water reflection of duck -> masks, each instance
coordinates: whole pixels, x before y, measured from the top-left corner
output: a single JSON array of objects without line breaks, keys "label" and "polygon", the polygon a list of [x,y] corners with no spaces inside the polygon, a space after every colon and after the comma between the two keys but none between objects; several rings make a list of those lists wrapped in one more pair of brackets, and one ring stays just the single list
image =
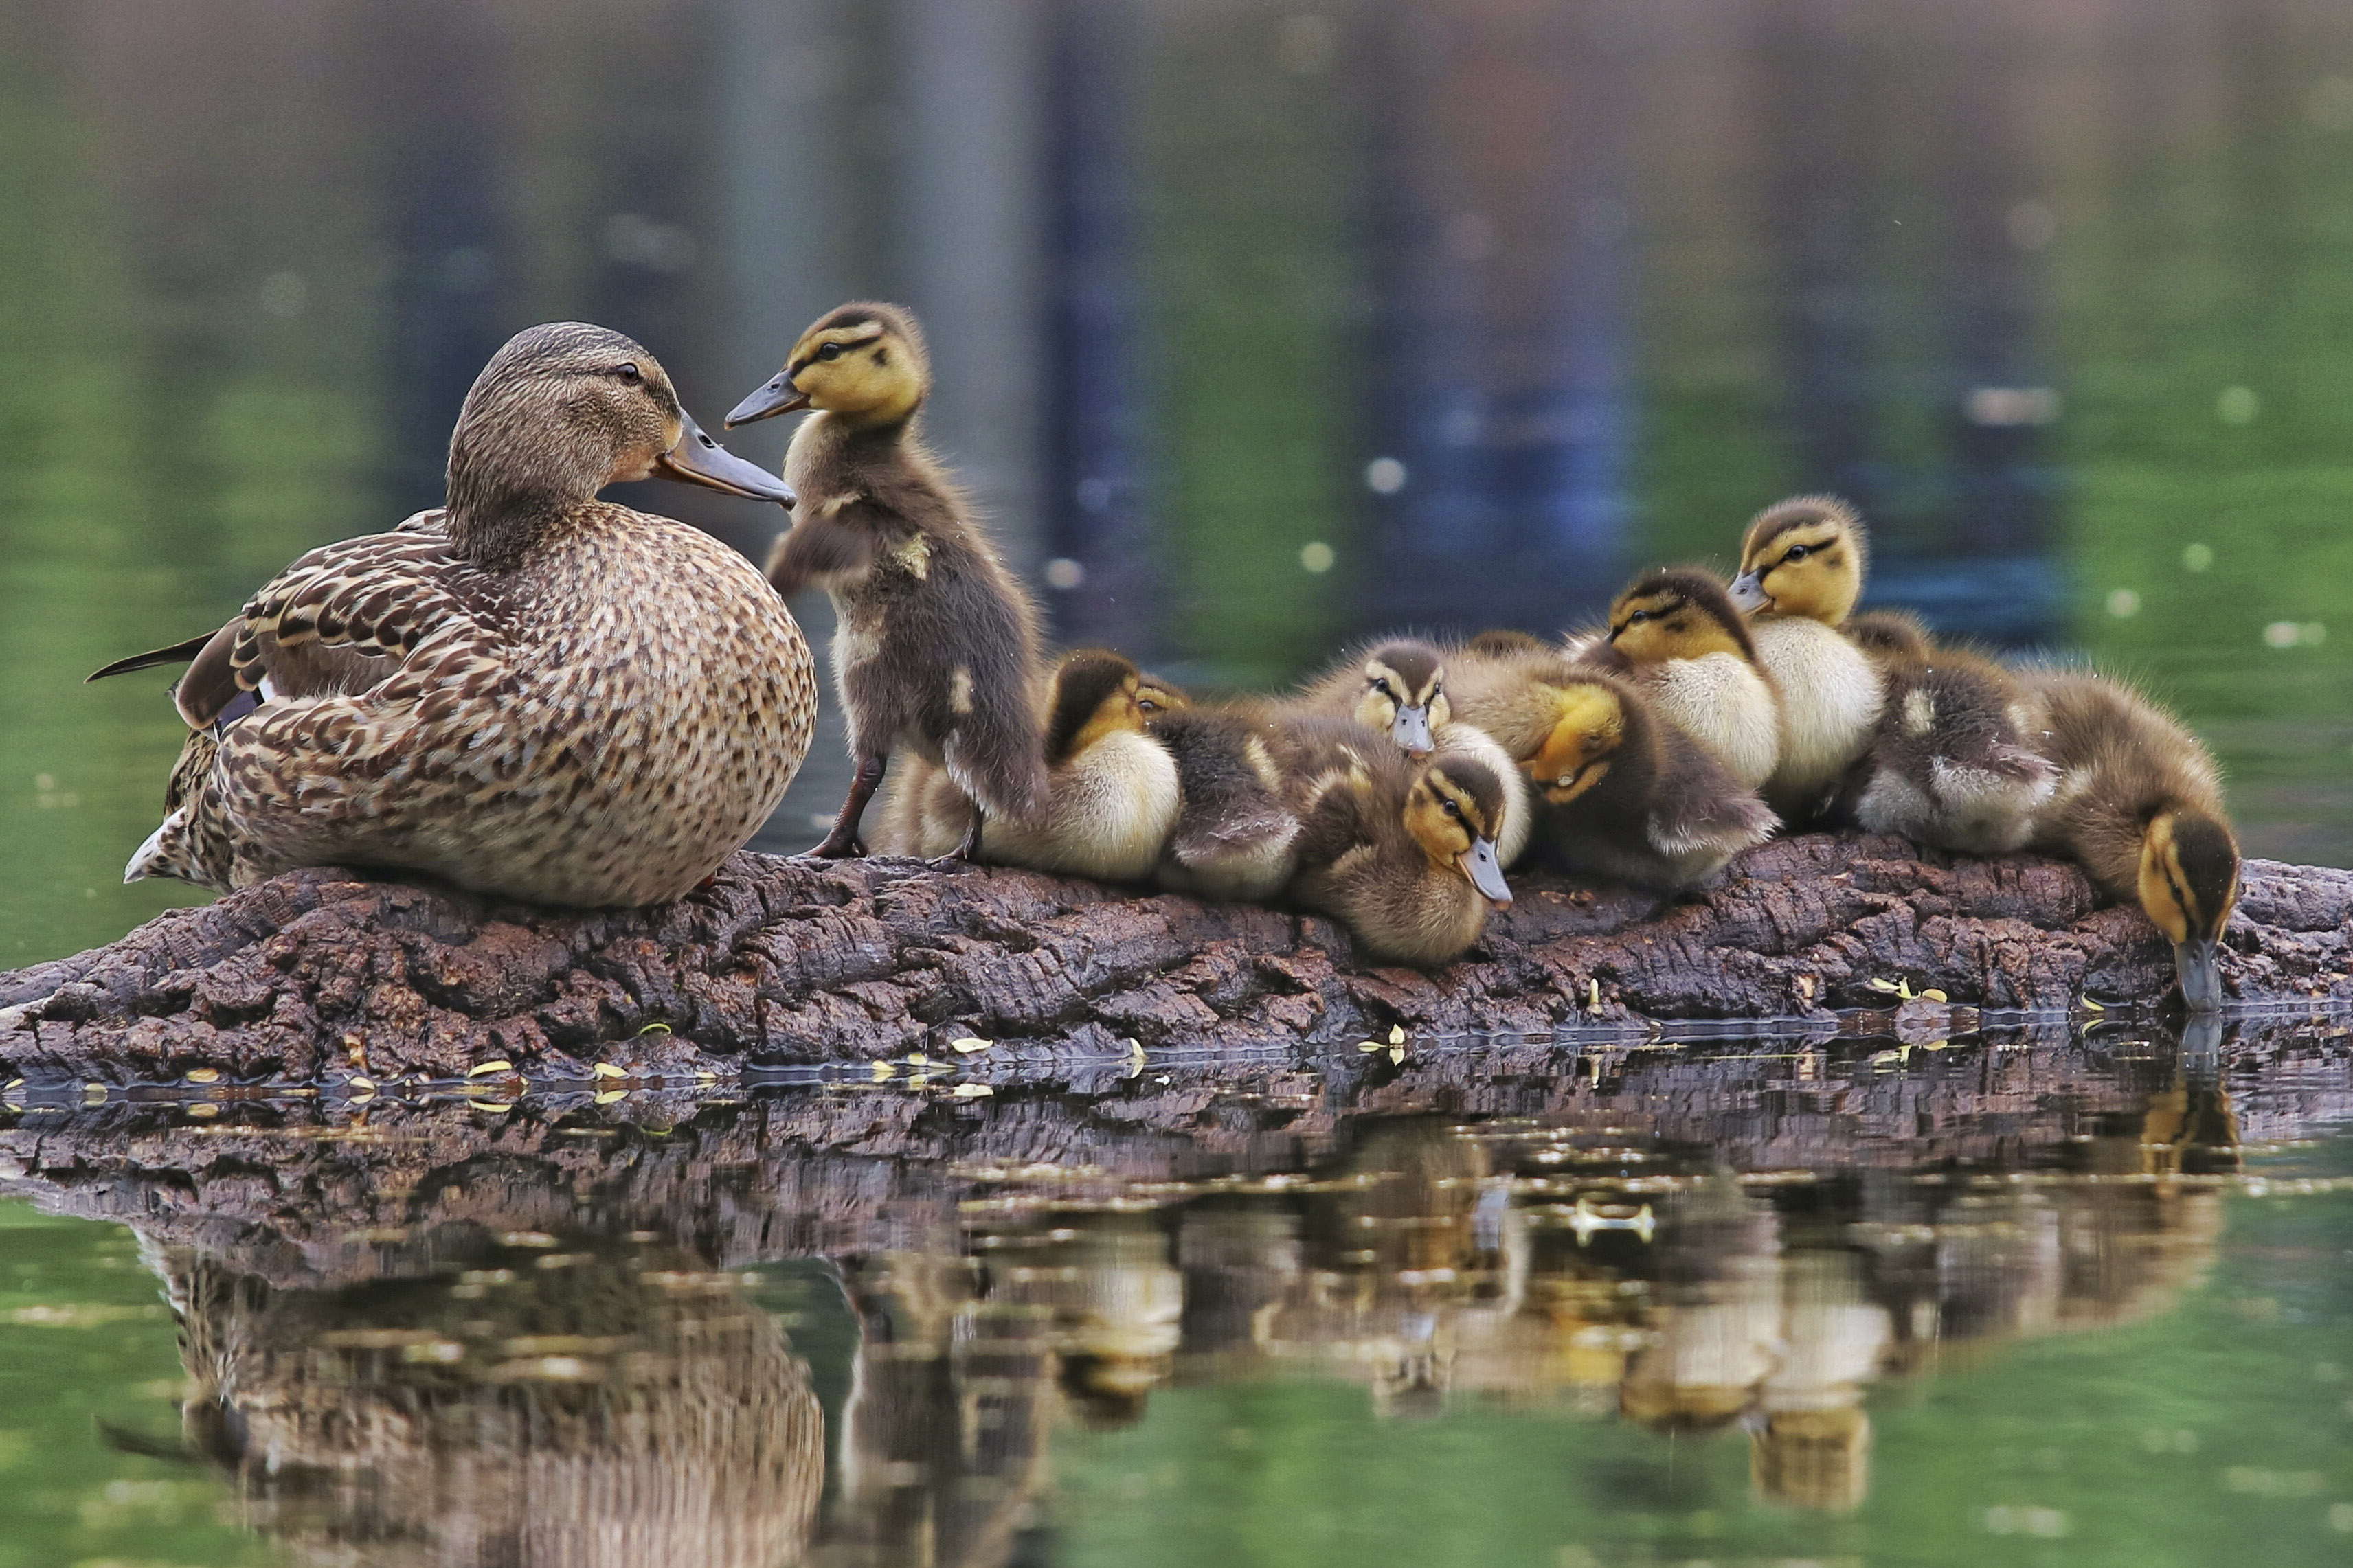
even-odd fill
[{"label": "water reflection of duck", "polygon": [[735,1276],[702,1271],[685,1256],[659,1248],[565,1242],[552,1247],[488,1245],[473,1226],[448,1226],[428,1250],[478,1266],[463,1273],[319,1288],[273,1288],[222,1258],[165,1248],[159,1260],[195,1388],[185,1419],[203,1453],[234,1477],[248,1522],[307,1561],[450,1568],[490,1563],[564,1568],[681,1563],[758,1568],[801,1559],[811,1539],[824,1469],[822,1419],[807,1369],[774,1321],[744,1299]]},{"label": "water reflection of duck", "polygon": [[471,387],[450,441],[448,505],[398,531],[328,544],[297,560],[216,635],[101,669],[98,675],[192,658],[174,699],[191,731],[161,825],[125,870],[228,889],[301,865],[352,864],[419,869],[478,889],[560,905],[634,905],[686,893],[765,821],[807,752],[818,702],[809,653],[793,619],[739,555],[693,528],[593,499],[606,484],[658,476],[788,503],[791,491],[700,434],[653,356],[617,331],[564,322],[522,331],[499,351]]}]

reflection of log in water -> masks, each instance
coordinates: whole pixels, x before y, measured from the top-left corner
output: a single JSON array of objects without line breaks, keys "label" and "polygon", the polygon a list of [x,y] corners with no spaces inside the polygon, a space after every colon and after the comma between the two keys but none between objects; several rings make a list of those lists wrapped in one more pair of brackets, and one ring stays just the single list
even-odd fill
[{"label": "reflection of log in water", "polygon": [[248,1523],[311,1561],[443,1568],[501,1565],[766,1568],[800,1560],[809,1537],[823,1475],[822,1423],[806,1368],[772,1319],[747,1303],[734,1277],[696,1269],[673,1250],[603,1238],[578,1245],[535,1233],[501,1242],[463,1225],[401,1242],[432,1261],[426,1276],[304,1289],[278,1289],[226,1259],[171,1247],[158,1253],[196,1393],[185,1415],[195,1446],[233,1472]]},{"label": "reflection of log in water", "polygon": [[[2081,872],[2055,860],[1923,860],[1898,839],[1808,836],[1763,846],[1704,898],[1662,910],[1652,899],[1530,883],[1467,960],[1435,973],[1360,965],[1330,921],[1248,906],[1210,905],[997,869],[940,873],[911,861],[817,863],[735,856],[707,891],[659,910],[566,916],[319,870],[292,873],[203,909],[168,912],[111,947],[0,977],[0,1068],[40,1085],[172,1081],[197,1065],[246,1080],[317,1080],[365,1063],[375,1081],[419,1072],[450,1079],[498,1059],[537,1079],[583,1079],[595,1061],[663,1075],[743,1065],[952,1054],[949,1042],[973,1035],[997,1044],[988,1062],[1124,1057],[1130,1047],[1301,1055],[1388,1032],[1539,1033],[1645,1014],[1672,1017],[1807,1015],[1828,1026],[1826,1008],[1883,1007],[1896,981],[1989,1007],[2067,1007],[2085,994],[2155,999],[2172,984],[2170,951],[2137,910],[2097,909]],[[2224,974],[2241,997],[2353,997],[2353,873],[2256,862],[2227,937]]]},{"label": "reflection of log in water", "polygon": [[[357,1118],[311,1103],[231,1103],[195,1138],[170,1105],[25,1115],[0,1130],[0,1175],[50,1207],[135,1225],[190,1318],[190,1363],[208,1394],[193,1421],[237,1467],[256,1522],[314,1551],[361,1539],[442,1544],[593,1518],[645,1547],[690,1539],[715,1563],[743,1542],[846,1565],[1003,1562],[1048,1499],[1043,1458],[1058,1414],[1094,1426],[1146,1418],[1156,1386],[1306,1370],[1365,1382],[1375,1410],[1403,1415],[1479,1400],[1535,1401],[1679,1433],[1746,1433],[1760,1494],[1809,1508],[1851,1507],[1869,1482],[1868,1384],[2012,1338],[2161,1312],[2211,1259],[2241,1136],[2287,1140],[2353,1110],[2353,1058],[2329,1024],[2247,1031],[2191,1058],[2124,1037],[1900,1052],[1829,1041],[1699,1051],[1345,1053],[1316,1075],[1288,1068],[1112,1079],[1098,1091],[961,1100],[892,1089],[796,1092],[700,1111],[649,1103],[504,1117],[391,1104]],[[815,1252],[839,1259],[841,1318],[856,1342],[815,1375],[723,1271]],[[830,1441],[817,1437],[814,1387],[851,1386]],[[828,1518],[814,1519],[820,1455],[838,1464]]]}]

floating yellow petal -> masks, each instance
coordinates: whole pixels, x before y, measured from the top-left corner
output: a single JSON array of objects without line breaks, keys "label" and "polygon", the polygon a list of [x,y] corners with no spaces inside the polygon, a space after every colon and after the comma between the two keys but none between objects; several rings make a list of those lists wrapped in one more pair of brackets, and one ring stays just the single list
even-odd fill
[{"label": "floating yellow petal", "polygon": [[994,1092],[993,1088],[986,1084],[965,1083],[958,1086],[951,1092],[955,1098],[968,1099],[991,1096]]},{"label": "floating yellow petal", "polygon": [[949,1041],[950,1048],[961,1054],[970,1055],[993,1049],[993,1042],[975,1037],[964,1037]]},{"label": "floating yellow petal", "polygon": [[473,1066],[469,1070],[469,1077],[480,1077],[488,1075],[508,1073],[513,1070],[512,1062],[504,1059],[494,1059]]},{"label": "floating yellow petal", "polygon": [[217,1069],[207,1068],[200,1068],[192,1070],[186,1074],[186,1081],[197,1084],[209,1084],[218,1081],[220,1075]]},{"label": "floating yellow petal", "polygon": [[616,1079],[627,1077],[627,1069],[616,1064],[608,1062],[598,1062],[591,1068],[592,1076],[598,1079]]}]

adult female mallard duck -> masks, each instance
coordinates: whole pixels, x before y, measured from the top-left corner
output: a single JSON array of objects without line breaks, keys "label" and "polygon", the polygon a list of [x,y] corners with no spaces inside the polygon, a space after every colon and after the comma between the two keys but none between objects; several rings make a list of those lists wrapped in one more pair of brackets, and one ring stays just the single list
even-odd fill
[{"label": "adult female mallard duck", "polygon": [[677,898],[702,881],[768,817],[807,752],[817,705],[812,659],[797,625],[747,562],[694,528],[594,499],[605,485],[658,475],[790,505],[790,489],[711,442],[686,415],[661,365],[626,335],[578,322],[529,328],[501,348],[470,390],[450,442],[447,505],[392,531],[312,550],[264,588],[218,633],[98,673],[194,657],[174,700],[195,733],[174,774],[166,819],[132,859],[125,877],[170,876],[218,888],[240,887],[290,868],[332,863],[420,870],[481,891],[564,906],[639,905]]},{"label": "adult female mallard duck", "polygon": [[[1844,747],[1847,730],[1874,700],[1880,710],[1865,730],[1865,750],[1847,769],[1824,816],[1850,816],[1867,830],[1899,834],[1923,844],[1973,854],[2008,853],[2025,844],[2056,775],[2030,741],[2040,723],[2036,700],[2008,670],[1986,658],[1934,642],[1917,618],[1894,610],[1850,614],[1862,586],[1867,542],[1861,520],[1847,504],[1831,497],[1802,497],[1769,507],[1752,522],[1743,545],[1742,571],[1730,590],[1736,603],[1757,613],[1752,629],[1769,668],[1779,660],[1784,715],[1807,714],[1803,727],[1821,742],[1810,753],[1817,769]],[[1821,799],[1820,784],[1810,772],[1792,794],[1810,803]]]},{"label": "adult female mallard duck", "polygon": [[1626,676],[1662,714],[1711,751],[1742,784],[1756,788],[1776,774],[1783,741],[1776,689],[1764,671],[1748,626],[1715,579],[1705,572],[1680,567],[1647,574],[1623,591],[1610,607],[1607,635],[1585,645],[1580,658],[1598,668]]},{"label": "adult female mallard duck", "polygon": [[2043,706],[2042,731],[2035,737],[2040,752],[2060,771],[2057,785],[2037,819],[2033,842],[2079,860],[2101,892],[2116,900],[2135,900],[2172,943],[2184,1001],[2191,1012],[2213,1012],[2221,1001],[2218,942],[2238,898],[2241,856],[2223,803],[2219,770],[2203,745],[2173,717],[2120,681],[2084,671],[2030,668],[2020,678]]},{"label": "adult female mallard duck", "polygon": [[1048,781],[1031,684],[1039,662],[1035,608],[960,494],[919,439],[918,417],[932,384],[919,326],[901,306],[853,301],[822,316],[796,343],[782,372],[730,412],[729,427],[806,408],[817,411],[793,433],[784,476],[807,500],[768,560],[769,581],[786,597],[811,584],[827,590],[839,617],[831,655],[855,766],[852,786],[830,833],[810,853],[831,858],[862,854],[860,821],[896,749],[944,770],[979,810],[959,855],[971,853],[986,816],[1027,817],[1039,806]]},{"label": "adult female mallard duck", "polygon": [[[1063,655],[1047,686],[1044,750],[1048,779],[1043,804],[1029,818],[988,818],[972,857],[983,862],[1113,881],[1148,880],[1177,818],[1180,797],[1177,765],[1166,747],[1146,731],[1148,720],[1183,699],[1116,652],[1089,649]],[[972,833],[973,805],[945,771],[915,758],[894,777],[875,840],[881,852],[936,857],[950,853]]]}]

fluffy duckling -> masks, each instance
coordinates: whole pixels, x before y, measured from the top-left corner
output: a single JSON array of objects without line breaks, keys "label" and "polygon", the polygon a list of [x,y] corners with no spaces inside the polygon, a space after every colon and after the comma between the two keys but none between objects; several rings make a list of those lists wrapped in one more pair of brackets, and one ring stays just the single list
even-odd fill
[{"label": "fluffy duckling", "polygon": [[1629,586],[1611,605],[1607,635],[1583,656],[1599,668],[1627,675],[1658,713],[1711,751],[1741,784],[1754,789],[1777,774],[1783,732],[1775,689],[1764,672],[1748,626],[1713,576],[1691,568],[1652,572]]},{"label": "fluffy duckling", "polygon": [[802,409],[817,411],[795,431],[784,466],[787,480],[807,500],[767,562],[768,579],[786,598],[813,584],[828,591],[839,618],[831,653],[856,773],[833,830],[809,853],[830,858],[861,854],[860,819],[896,748],[942,768],[981,810],[958,854],[969,854],[985,817],[1029,817],[1041,802],[1047,780],[1030,683],[1039,661],[1036,610],[940,466],[919,440],[918,415],[931,385],[920,330],[911,314],[895,305],[856,301],[824,315],[796,342],[783,372],[730,412],[729,427]]},{"label": "fluffy duckling", "polygon": [[742,558],[693,528],[594,499],[607,484],[660,476],[787,504],[790,490],[697,430],[654,356],[623,334],[584,323],[552,323],[520,332],[495,354],[469,392],[450,442],[446,507],[388,531],[314,549],[266,586],[219,632],[99,673],[194,658],[174,697],[194,733],[175,769],[165,820],[126,868],[126,880],[164,875],[218,888],[242,887],[290,868],[335,863],[420,870],[484,892],[565,906],[640,906],[691,891],[767,818],[807,752],[818,700],[809,651],[789,614]]},{"label": "fluffy duckling", "polygon": [[[1062,656],[1050,682],[1044,744],[1047,779],[1043,806],[1029,818],[995,817],[987,821],[972,856],[984,862],[1111,881],[1141,881],[1150,879],[1176,819],[1180,795],[1177,766],[1168,749],[1147,733],[1147,721],[1169,701],[1169,692],[1121,655],[1104,650],[1082,650]],[[894,781],[886,801],[876,846],[885,853],[946,855],[974,832],[972,803],[945,771],[915,759]]]},{"label": "fluffy duckling", "polygon": [[1714,753],[1661,715],[1635,685],[1596,670],[1558,661],[1549,669],[1533,669],[1495,720],[1499,740],[1519,755],[1545,805],[1539,830],[1538,856],[1564,871],[1664,891],[1681,890],[1706,880],[1735,855],[1767,839],[1778,822],[1753,788],[1742,783]]},{"label": "fluffy duckling", "polygon": [[1490,910],[1511,902],[1494,838],[1506,797],[1503,782],[1489,765],[1472,757],[1439,752],[1419,762],[1390,747],[1365,748],[1355,768],[1328,784],[1304,816],[1293,896],[1342,920],[1377,959],[1417,964],[1438,964],[1457,957],[1478,938]]},{"label": "fluffy duckling", "polygon": [[1278,895],[1294,876],[1300,823],[1269,737],[1279,722],[1263,704],[1177,706],[1149,718],[1146,728],[1175,757],[1182,793],[1178,814],[1155,877],[1160,886],[1192,896],[1233,901],[1264,901]]},{"label": "fluffy duckling", "polygon": [[2057,786],[2037,822],[2035,844],[2076,858],[2108,898],[2136,900],[2172,942],[2184,1001],[2192,1013],[2213,1012],[2221,1001],[2218,942],[2239,897],[2240,852],[2222,800],[2219,770],[2202,744],[2168,713],[2119,681],[2078,670],[2029,669],[2020,678],[2044,707],[2039,749],[2060,772]]},{"label": "fluffy duckling", "polygon": [[[1866,534],[1852,509],[1832,497],[1802,497],[1768,508],[1753,522],[1744,543],[1742,571],[1732,590],[1736,602],[1757,607],[1753,631],[1769,669],[1778,657],[1785,721],[1799,714],[1822,743],[1812,754],[1824,763],[1840,747],[1828,744],[1873,700],[1881,704],[1861,759],[1849,766],[1830,815],[1847,814],[1868,830],[1900,834],[1919,843],[1971,854],[2005,854],[2025,844],[2056,773],[2029,743],[2039,721],[2033,698],[2000,666],[1964,651],[1937,646],[1915,616],[1892,609],[1850,615],[1864,577]],[[1810,774],[1791,787],[1795,798],[1810,801],[1815,788]],[[1875,668],[1876,695],[1856,669],[1858,658]]]},{"label": "fluffy duckling", "polygon": [[[1388,736],[1410,757],[1425,756],[1435,751],[1471,755],[1487,763],[1505,784],[1506,804],[1498,832],[1498,847],[1507,868],[1522,855],[1531,837],[1535,810],[1531,793],[1511,757],[1479,726],[1459,722],[1449,696],[1448,665],[1491,658],[1465,649],[1452,655],[1419,638],[1390,638],[1343,661],[1303,695],[1299,705],[1311,713],[1351,717],[1363,727]],[[1540,649],[1542,645],[1528,637],[1525,644]]]},{"label": "fluffy duckling", "polygon": [[1870,656],[1837,630],[1861,595],[1867,562],[1867,536],[1858,513],[1834,496],[1804,496],[1777,503],[1754,517],[1744,537],[1740,572],[1730,590],[1733,603],[1748,615],[1758,663],[1777,687],[1781,721],[1779,761],[1763,787],[1767,801],[1786,818],[1800,825],[1826,817],[1846,771],[1865,752],[1884,702],[1883,682]]}]

